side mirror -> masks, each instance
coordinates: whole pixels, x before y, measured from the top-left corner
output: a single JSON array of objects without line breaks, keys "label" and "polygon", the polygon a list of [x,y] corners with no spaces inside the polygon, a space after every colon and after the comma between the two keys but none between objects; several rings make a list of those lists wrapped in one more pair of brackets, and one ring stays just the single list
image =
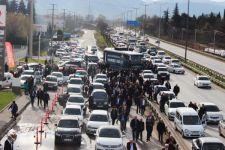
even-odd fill
[{"label": "side mirror", "polygon": [[55,124],[55,127],[57,127],[57,124]]}]

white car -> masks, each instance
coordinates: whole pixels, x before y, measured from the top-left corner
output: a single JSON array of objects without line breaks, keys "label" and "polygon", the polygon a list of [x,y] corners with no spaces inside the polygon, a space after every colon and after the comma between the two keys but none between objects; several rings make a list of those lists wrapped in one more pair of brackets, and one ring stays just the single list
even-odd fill
[{"label": "white car", "polygon": [[82,79],[77,77],[75,78],[70,78],[70,80],[68,82],[68,86],[73,85],[78,85],[82,86],[84,83]]},{"label": "white car", "polygon": [[144,70],[143,69],[142,74],[148,73],[152,73],[152,70]]},{"label": "white car", "polygon": [[211,88],[211,82],[209,77],[207,76],[197,75],[194,80],[194,85],[198,87],[198,88],[202,88],[206,87]]},{"label": "white car", "polygon": [[100,126],[105,125],[110,125],[111,123],[111,119],[107,111],[105,110],[93,110],[91,113],[86,125],[86,133],[90,135],[94,135],[96,132],[96,131]]},{"label": "white car", "polygon": [[221,120],[218,125],[219,133],[221,136],[225,136],[225,120]]},{"label": "white car", "polygon": [[92,84],[93,90],[98,89],[105,89],[103,84],[102,83],[98,83],[94,82]]},{"label": "white car", "polygon": [[165,107],[165,113],[171,121],[172,119],[173,121],[176,111],[176,109],[181,107],[185,107],[185,105],[183,101],[176,99],[174,99],[169,101],[165,104],[164,109]]},{"label": "white car", "polygon": [[205,116],[203,116],[207,122],[208,123],[214,123],[218,124],[222,119],[223,121],[223,117],[222,113],[218,107],[218,106],[213,103],[209,102],[201,102],[199,105],[198,109],[199,107],[199,109],[204,106],[205,114]]},{"label": "white car", "polygon": [[66,106],[63,111],[63,115],[71,115],[77,117],[78,117],[80,123],[81,122],[83,121],[83,110],[82,110],[80,105],[66,105]]},{"label": "white car", "polygon": [[184,68],[180,65],[178,64],[172,64],[168,65],[168,71],[172,73],[179,74],[184,74],[185,72]]},{"label": "white car", "polygon": [[108,78],[106,74],[97,74],[95,77],[95,79],[104,79],[108,81]]},{"label": "white car", "polygon": [[193,139],[192,142],[192,150],[224,150],[225,148],[224,142],[221,140],[215,137],[200,137],[202,138]]},{"label": "white car", "polygon": [[164,56],[162,60],[163,63],[165,64],[169,64],[171,60],[171,57],[169,56]]},{"label": "white car", "polygon": [[[20,80],[21,88],[24,88],[24,84],[26,81],[27,80],[32,76],[30,75],[21,75]],[[34,86],[36,83],[36,79],[34,77]]]},{"label": "white car", "polygon": [[177,59],[171,59],[170,64],[176,64],[181,65],[181,62]]},{"label": "white car", "polygon": [[95,148],[96,150],[103,149],[108,149],[110,146],[110,150],[122,150],[124,149],[123,142],[123,137],[120,131],[117,127],[110,125],[106,126],[102,126],[97,130],[96,135],[96,144]]},{"label": "white car", "polygon": [[158,50],[157,55],[161,60],[165,55],[165,52],[163,51],[159,51]]},{"label": "white car", "polygon": [[51,74],[52,76],[56,76],[58,81],[58,84],[61,85],[65,83],[63,73],[61,72],[52,72]]},{"label": "white car", "polygon": [[24,70],[22,74],[23,75],[29,75],[34,77],[35,71],[33,70]]},{"label": "white car", "polygon": [[169,100],[175,99],[176,97],[173,91],[160,91],[157,96],[157,103],[160,104],[161,98],[163,94],[168,97]]},{"label": "white car", "polygon": [[72,94],[82,94],[82,89],[81,85],[68,85],[67,88],[67,92],[69,95]]},{"label": "white car", "polygon": [[66,105],[80,105],[84,112],[85,115],[86,110],[84,97],[80,94],[71,94],[68,99]]},{"label": "white car", "polygon": [[3,88],[7,87],[11,87],[12,85],[13,79],[13,75],[11,73],[7,72],[5,72],[4,75],[4,77],[2,81],[0,81],[0,89]]},{"label": "white car", "polygon": [[144,81],[151,80],[149,79],[155,78],[154,74],[152,73],[144,73],[143,76]]}]

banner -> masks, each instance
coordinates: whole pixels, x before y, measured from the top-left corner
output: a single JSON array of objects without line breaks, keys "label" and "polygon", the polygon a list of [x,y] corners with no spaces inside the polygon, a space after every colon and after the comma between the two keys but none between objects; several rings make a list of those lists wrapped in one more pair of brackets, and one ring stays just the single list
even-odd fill
[{"label": "banner", "polygon": [[5,27],[6,25],[6,6],[4,5],[0,5],[0,27]]},{"label": "banner", "polygon": [[5,42],[6,51],[7,57],[7,63],[9,67],[10,68],[14,68],[15,66],[14,52],[12,46],[10,42]]}]

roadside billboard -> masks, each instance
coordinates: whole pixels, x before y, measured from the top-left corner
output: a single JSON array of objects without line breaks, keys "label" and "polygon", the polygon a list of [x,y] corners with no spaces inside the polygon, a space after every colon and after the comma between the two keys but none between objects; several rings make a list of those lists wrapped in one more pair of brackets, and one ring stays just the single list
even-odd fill
[{"label": "roadside billboard", "polygon": [[0,81],[2,81],[4,77],[4,73],[5,69],[4,70],[5,62],[5,33],[6,17],[6,6],[4,5],[0,5]]}]

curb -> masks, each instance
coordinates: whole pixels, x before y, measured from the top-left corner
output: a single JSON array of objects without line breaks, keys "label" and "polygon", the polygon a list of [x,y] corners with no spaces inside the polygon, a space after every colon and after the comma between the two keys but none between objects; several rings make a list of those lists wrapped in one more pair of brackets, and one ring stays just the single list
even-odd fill
[{"label": "curb", "polygon": [[[188,50],[195,52],[199,54],[201,54],[208,57],[215,59],[220,61],[225,62],[225,58],[212,54],[198,50],[188,47]],[[159,40],[162,41],[168,44],[170,44],[181,48],[185,48],[185,46],[178,44],[168,41],[161,39]],[[156,37],[149,35],[148,34],[149,37],[155,40],[158,39]]]},{"label": "curb", "polygon": [[[2,140],[2,139],[10,129],[14,127],[19,120],[18,118],[17,120],[11,119],[10,121],[3,126],[0,130],[0,140]],[[26,105],[23,107],[21,109],[18,113],[18,117],[17,118],[20,116],[30,103],[30,101],[28,101]]]}]

